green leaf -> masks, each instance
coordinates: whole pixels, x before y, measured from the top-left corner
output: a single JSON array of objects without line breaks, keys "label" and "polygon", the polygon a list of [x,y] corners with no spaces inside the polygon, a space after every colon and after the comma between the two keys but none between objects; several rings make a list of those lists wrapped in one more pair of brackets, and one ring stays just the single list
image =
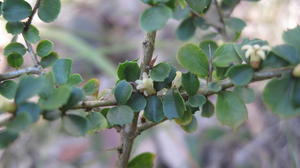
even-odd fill
[{"label": "green leaf", "polygon": [[190,97],[189,96],[188,103],[191,107],[200,107],[204,104],[206,103],[206,97],[200,94],[195,94],[197,95],[194,95]]},{"label": "green leaf", "polygon": [[24,61],[22,55],[15,53],[11,53],[13,54],[10,54],[7,58],[8,65],[12,67],[17,68],[21,67]]},{"label": "green leaf", "polygon": [[145,10],[142,14],[140,20],[141,26],[145,31],[149,32],[162,29],[166,24],[169,18],[171,18],[172,14],[172,10],[169,8],[163,5],[158,5],[160,6],[154,6],[150,8]]},{"label": "green leaf", "polygon": [[54,121],[60,118],[61,116],[61,115],[60,111],[56,110],[49,110],[51,111],[46,110],[44,111],[43,112],[43,118],[48,121]]},{"label": "green leaf", "polygon": [[180,125],[187,125],[191,123],[193,118],[193,115],[190,109],[191,108],[187,108],[187,109],[184,113],[184,115],[180,118],[175,119],[175,122]]},{"label": "green leaf", "polygon": [[18,138],[18,134],[14,132],[10,132],[6,130],[5,131],[1,131],[0,134],[0,149],[6,148],[7,147],[12,143]]},{"label": "green leaf", "polygon": [[223,124],[229,126],[234,129],[238,128],[247,118],[247,110],[243,101],[239,96],[232,92],[225,91],[219,93],[217,99],[216,108],[216,112],[218,120]]},{"label": "green leaf", "polygon": [[293,97],[293,101],[294,107],[298,108],[299,106],[300,108],[300,93],[299,95],[300,91],[300,80],[298,77],[297,79],[296,77],[295,82]]},{"label": "green leaf", "polygon": [[151,153],[147,152],[140,154],[136,156],[129,162],[128,167],[129,168],[153,168],[154,164],[155,155]]},{"label": "green leaf", "polygon": [[215,66],[220,67],[227,67],[231,65],[232,64],[237,63],[241,63],[241,59],[237,53],[235,49],[235,48],[234,44],[224,44],[216,50],[213,62]]},{"label": "green leaf", "polygon": [[97,96],[98,94],[99,89],[100,85],[100,83],[98,79],[92,78],[94,79],[91,79],[85,83],[83,87],[83,92],[84,90],[85,95],[93,95]]},{"label": "green leaf", "polygon": [[236,65],[232,67],[228,70],[228,76],[235,85],[241,86],[246,85],[252,80],[254,73],[254,71],[250,65],[246,64],[239,64],[241,65]]},{"label": "green leaf", "polygon": [[153,68],[150,72],[150,77],[155,81],[159,81],[161,82],[165,80],[169,75],[171,71],[171,66],[169,64],[165,63],[160,63],[153,67]]},{"label": "green leaf", "polygon": [[198,92],[200,85],[200,83],[197,76],[189,72],[182,74],[182,86],[185,91],[190,95],[194,95]]},{"label": "green leaf", "polygon": [[199,16],[193,18],[194,24],[197,28],[198,27],[203,30],[207,30],[210,26],[207,22],[203,17],[197,17]]},{"label": "green leaf", "polygon": [[49,55],[53,49],[53,43],[51,41],[47,40],[42,40],[42,42],[41,40],[37,46],[37,55],[41,57],[44,57]]},{"label": "green leaf", "polygon": [[65,84],[68,80],[71,72],[72,70],[72,60],[68,59],[60,59],[56,61],[53,66],[53,71],[56,81],[57,84],[62,85],[60,84]]},{"label": "green leaf", "polygon": [[229,18],[225,18],[225,25],[231,29],[237,32],[241,32],[246,26],[246,23],[241,19],[235,17],[231,17]]},{"label": "green leaf", "polygon": [[41,0],[40,6],[38,10],[38,15],[41,20],[45,22],[51,22],[55,20],[58,16],[59,12],[60,12],[61,4],[60,0]]},{"label": "green leaf", "polygon": [[67,84],[71,86],[74,86],[79,85],[82,81],[83,83],[83,79],[80,74],[76,73],[75,74],[71,74],[68,80]]},{"label": "green leaf", "polygon": [[139,79],[140,73],[141,73],[140,70],[139,66],[136,61],[126,61],[126,62],[119,64],[118,68],[117,69],[117,74],[119,79],[122,80],[130,81],[134,81],[138,79]]},{"label": "green leaf", "polygon": [[94,132],[100,131],[108,127],[108,123],[106,119],[102,114],[103,113],[97,112],[91,112],[87,115],[88,127],[88,132],[91,133],[96,133]]},{"label": "green leaf", "polygon": [[11,132],[18,133],[26,129],[32,122],[31,117],[29,113],[23,113],[25,112],[21,113],[20,113],[15,116],[12,121],[10,121],[7,125],[7,129]]},{"label": "green leaf", "polygon": [[130,83],[129,83],[124,80],[120,81],[119,81],[116,86],[114,93],[115,98],[118,104],[126,104],[129,99],[131,96],[133,89]]},{"label": "green leaf", "polygon": [[191,18],[188,18],[182,21],[176,31],[177,38],[183,41],[189,40],[189,39],[193,37],[196,31],[196,26],[195,26],[193,17],[189,17]]},{"label": "green leaf", "polygon": [[23,0],[5,0],[3,3],[2,7],[3,17],[9,22],[14,22],[22,20],[26,18],[31,15],[32,11],[30,4]]},{"label": "green leaf", "polygon": [[82,90],[82,89],[74,87],[75,88],[72,88],[70,95],[66,103],[63,107],[62,109],[65,110],[69,109],[75,106],[81,101],[84,99],[84,94]]},{"label": "green leaf", "polygon": [[198,123],[197,119],[193,116],[192,117],[192,121],[187,125],[181,125],[181,127],[185,132],[190,133],[195,132],[196,131],[198,127]]},{"label": "green leaf", "polygon": [[170,66],[171,68],[170,72],[167,78],[162,82],[154,82],[154,87],[156,90],[160,90],[164,88],[170,88],[172,86],[172,82],[174,79],[176,75],[176,69],[172,66]]},{"label": "green leaf", "polygon": [[247,104],[252,103],[255,99],[255,94],[253,90],[253,89],[246,87],[235,87],[233,91],[234,92]]},{"label": "green leaf", "polygon": [[24,28],[24,24],[21,22],[7,22],[6,27],[7,32],[11,34],[16,35],[22,33]]},{"label": "green leaf", "polygon": [[120,126],[131,123],[133,119],[134,115],[134,113],[132,109],[128,106],[124,105],[119,105],[121,106],[117,106],[110,109],[107,114],[107,118],[110,124],[115,125],[122,125]]},{"label": "green leaf", "polygon": [[294,106],[294,102],[293,100],[294,94],[300,94],[295,92],[295,90],[296,80],[289,76],[290,75],[285,75],[284,77],[276,79],[274,79],[267,84],[263,92],[263,98],[264,102],[269,109],[274,113],[282,118],[287,118],[297,116],[300,114],[300,108],[298,108]]},{"label": "green leaf", "polygon": [[37,122],[39,120],[41,111],[40,107],[37,104],[33,103],[23,103],[19,105],[16,112],[17,115],[21,113],[28,113],[31,118],[30,119],[31,122]]},{"label": "green leaf", "polygon": [[217,82],[210,82],[208,85],[208,91],[217,92],[219,92],[222,88],[221,84]]},{"label": "green leaf", "polygon": [[61,86],[63,87],[55,88],[52,94],[45,98],[40,98],[39,103],[42,108],[42,109],[47,110],[53,110],[57,109],[63,105],[67,103],[68,100],[71,93],[71,89],[67,86]]},{"label": "green leaf", "polygon": [[216,50],[217,50],[218,46],[216,42],[211,40],[208,40],[201,42],[199,46],[200,46],[200,47],[203,51],[207,57],[212,59],[214,55]]},{"label": "green leaf", "polygon": [[297,48],[299,54],[300,52],[300,39],[298,38],[300,34],[300,26],[295,27],[294,29],[290,29],[283,33],[283,38],[286,43],[291,45],[295,47],[296,48]]},{"label": "green leaf", "polygon": [[205,104],[202,106],[201,115],[202,117],[211,118],[209,117],[213,116],[215,109],[214,105],[211,101],[207,100]]},{"label": "green leaf", "polygon": [[53,65],[57,60],[58,58],[58,56],[56,52],[51,52],[50,54],[44,57],[43,56],[40,62],[40,65],[44,68],[46,68]]},{"label": "green leaf", "polygon": [[186,1],[191,8],[198,13],[201,14],[205,11],[204,10],[208,8],[211,2],[211,0],[186,0]]},{"label": "green leaf", "polygon": [[26,53],[26,49],[23,44],[16,42],[11,42],[13,43],[9,43],[4,49],[4,55],[7,56],[13,53],[18,53],[16,54],[24,55]]},{"label": "green leaf", "polygon": [[146,107],[144,111],[144,115],[146,118],[147,119],[153,122],[159,122],[163,120],[164,119],[164,115],[162,102],[160,98],[156,96],[151,96],[147,98],[147,103]]},{"label": "green leaf", "polygon": [[7,80],[1,83],[0,84],[0,94],[5,97],[9,99],[11,99],[15,97],[16,91],[18,86],[17,85],[13,80]]},{"label": "green leaf", "polygon": [[288,62],[289,64],[296,65],[300,62],[300,51],[298,52],[296,48],[292,46],[287,44],[282,44],[284,45],[279,45],[272,49],[274,50],[272,50],[276,55],[277,56]]},{"label": "green leaf", "polygon": [[175,90],[168,90],[168,91],[164,97],[163,95],[163,101],[162,99],[163,107],[163,111],[166,117],[169,119],[179,118],[183,116],[186,109],[183,98],[181,96],[179,92]]},{"label": "green leaf", "polygon": [[208,60],[205,54],[200,48],[193,44],[187,44],[185,45],[179,49],[177,56],[177,61],[185,68],[191,72],[202,77],[206,77],[208,74]]},{"label": "green leaf", "polygon": [[22,103],[22,102],[26,101],[26,99],[30,98],[35,95],[39,94],[41,90],[42,90],[44,86],[44,82],[42,78],[36,78],[29,76],[22,78],[17,89],[15,98],[15,102],[18,104]]},{"label": "green leaf", "polygon": [[30,25],[28,29],[28,30],[23,32],[23,36],[25,39],[27,41],[31,43],[35,43],[39,41],[40,40],[39,31],[37,28],[32,25]]},{"label": "green leaf", "polygon": [[288,62],[281,58],[272,51],[270,51],[266,59],[262,62],[262,65],[261,65],[263,69],[269,69],[276,68],[285,67],[291,64],[288,63]]},{"label": "green leaf", "polygon": [[145,98],[142,94],[138,93],[133,93],[129,100],[128,99],[127,105],[131,107],[131,108],[134,112],[138,112],[145,109],[147,102]]},{"label": "green leaf", "polygon": [[55,85],[54,76],[52,72],[49,72],[43,76],[42,77],[44,81],[43,88],[39,93],[39,95],[42,99],[43,98],[47,99],[47,97],[51,96],[53,93],[56,86]]},{"label": "green leaf", "polygon": [[64,116],[62,120],[63,130],[67,133],[74,136],[84,136],[86,133],[88,129],[88,123],[87,119],[81,116],[72,114],[70,114],[65,116]]}]

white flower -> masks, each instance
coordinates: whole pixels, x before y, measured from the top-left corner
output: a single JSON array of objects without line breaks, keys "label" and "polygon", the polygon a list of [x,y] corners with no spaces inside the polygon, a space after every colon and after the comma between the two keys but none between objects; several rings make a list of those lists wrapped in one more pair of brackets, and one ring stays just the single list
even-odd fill
[{"label": "white flower", "polygon": [[257,44],[256,44],[252,46],[250,45],[244,45],[242,48],[242,50],[246,50],[245,57],[248,58],[256,60],[258,59],[262,59],[262,60],[266,59],[266,53],[264,52],[269,51],[271,50],[270,46],[266,45],[262,46],[260,46]]},{"label": "white flower", "polygon": [[179,88],[182,84],[182,72],[178,71],[177,70],[176,75],[172,82],[172,88]]},{"label": "white flower", "polygon": [[157,92],[157,96],[162,96],[166,95],[166,94],[168,90],[169,89],[164,88],[162,89],[161,90]]},{"label": "white flower", "polygon": [[153,81],[152,79],[148,77],[147,73],[144,72],[142,78],[142,80],[137,80],[134,82],[138,85],[137,86],[136,88],[146,96],[148,96],[156,93],[156,92],[153,86]]}]

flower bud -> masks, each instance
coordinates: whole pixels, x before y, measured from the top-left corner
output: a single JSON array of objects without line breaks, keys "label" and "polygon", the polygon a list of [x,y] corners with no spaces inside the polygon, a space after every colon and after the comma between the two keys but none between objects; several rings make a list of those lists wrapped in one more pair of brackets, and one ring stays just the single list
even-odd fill
[{"label": "flower bud", "polygon": [[292,72],[292,75],[295,77],[299,78],[300,76],[300,64],[299,64],[296,66],[295,67]]}]

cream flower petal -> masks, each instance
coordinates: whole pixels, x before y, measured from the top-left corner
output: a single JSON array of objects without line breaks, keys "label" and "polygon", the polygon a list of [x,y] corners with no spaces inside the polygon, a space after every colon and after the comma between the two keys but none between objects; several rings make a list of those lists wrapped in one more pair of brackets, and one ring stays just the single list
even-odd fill
[{"label": "cream flower petal", "polygon": [[258,50],[256,53],[260,58],[264,60],[266,57],[266,55],[264,51],[262,50]]},{"label": "cream flower petal", "polygon": [[270,51],[271,49],[271,47],[267,45],[265,45],[260,48],[265,51]]},{"label": "cream flower petal", "polygon": [[179,88],[182,84],[181,79],[182,81],[182,72],[178,71],[177,70],[176,75],[173,81],[172,82],[172,88]]},{"label": "cream flower petal", "polygon": [[251,48],[247,50],[246,49],[245,56],[247,58],[249,58],[252,54],[253,52],[254,54],[254,50],[255,49]]}]

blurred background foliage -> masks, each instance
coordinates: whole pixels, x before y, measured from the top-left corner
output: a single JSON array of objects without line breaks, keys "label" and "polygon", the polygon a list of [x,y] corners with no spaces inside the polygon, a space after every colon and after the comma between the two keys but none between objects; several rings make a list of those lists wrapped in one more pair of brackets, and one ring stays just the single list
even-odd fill
[{"label": "blurred background foliage", "polygon": [[[156,161],[156,167],[163,168],[262,168],[295,168],[300,167],[300,134],[298,130],[300,126],[300,119],[296,118],[287,120],[279,121],[277,117],[267,110],[260,100],[262,87],[265,82],[250,84],[255,90],[257,99],[254,103],[247,105],[249,113],[248,120],[239,130],[234,131],[221,125],[214,119],[205,119],[198,116],[199,130],[192,134],[186,134],[177,126],[171,122],[167,122],[145,133],[137,139],[134,149],[133,155],[143,152],[153,152],[157,154]],[[142,54],[142,42],[145,34],[141,29],[138,22],[140,14],[147,6],[138,0],[63,0],[62,10],[58,20],[51,24],[44,24],[36,18],[33,23],[41,27],[42,38],[54,40],[56,48],[61,57],[66,57],[74,59],[74,73],[79,73],[86,79],[95,77],[101,80],[101,89],[109,88],[114,85],[116,67],[121,61],[139,59]],[[113,168],[117,155],[115,148],[119,143],[119,136],[114,130],[106,131],[97,134],[84,137],[71,137],[60,132],[59,121],[50,123],[41,121],[23,134],[11,147],[4,151],[0,151],[0,168],[97,168]],[[259,38],[269,41],[271,45],[281,44],[281,32],[300,24],[300,0],[262,0],[256,3],[242,1],[233,12],[233,16],[241,18],[247,22],[247,26],[240,37]],[[176,28],[179,23],[176,19],[171,19],[163,30],[159,32],[155,54],[159,61],[167,61],[174,65],[177,65],[175,58],[176,50],[184,43],[176,38]],[[5,21],[0,20],[0,49],[1,51],[11,38],[5,31]],[[198,29],[196,36],[190,40],[197,43],[212,35],[212,29],[204,30]],[[0,72],[9,71],[2,53],[0,59]],[[215,11],[208,11],[207,19],[214,19]],[[213,38],[220,42],[219,37]],[[29,64],[31,60],[25,60]]]}]

